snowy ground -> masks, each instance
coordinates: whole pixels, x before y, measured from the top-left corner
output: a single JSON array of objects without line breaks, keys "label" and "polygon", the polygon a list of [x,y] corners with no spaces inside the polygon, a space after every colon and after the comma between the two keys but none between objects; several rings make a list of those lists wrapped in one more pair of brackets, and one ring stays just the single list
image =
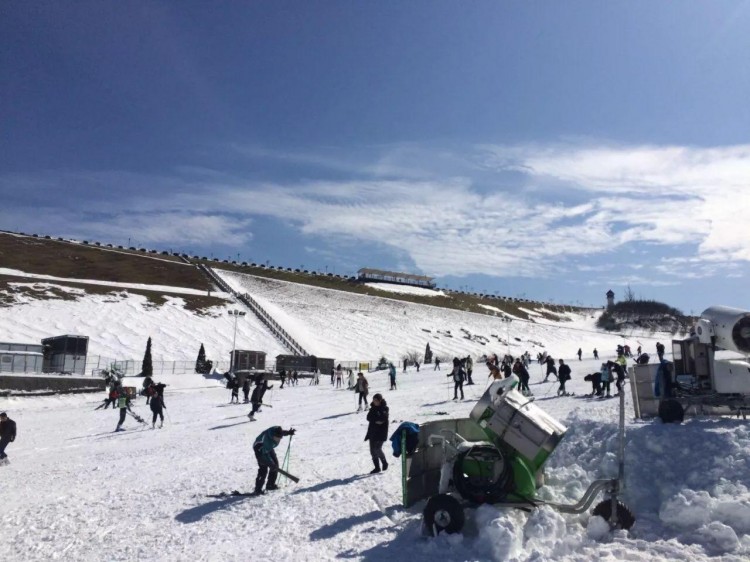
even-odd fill
[{"label": "snowy ground", "polygon": [[[598,517],[561,515],[546,507],[530,513],[485,506],[467,512],[468,523],[463,534],[426,539],[419,536],[421,504],[405,511],[400,505],[400,480],[397,462],[385,473],[370,477],[364,414],[356,414],[354,393],[333,389],[325,377],[318,387],[275,388],[257,422],[247,422],[247,406],[228,405],[229,393],[216,381],[190,375],[165,378],[168,419],[163,430],[144,429],[129,417],[126,432],[113,433],[118,413],[93,409],[103,397],[81,396],[0,399],[0,407],[18,422],[18,439],[8,449],[12,464],[0,468],[0,559],[5,560],[380,560],[395,561],[531,560],[740,561],[750,557],[750,433],[745,422],[733,419],[692,419],[680,427],[633,421],[629,394],[625,499],[638,517],[632,532],[603,533]],[[575,362],[570,387],[578,396],[556,398],[554,383],[541,384],[541,367],[532,364],[532,388],[538,405],[568,425],[569,432],[547,464],[548,481],[539,496],[564,501],[577,501],[591,480],[615,475],[617,401],[585,399],[583,375],[597,366],[593,361]],[[399,420],[421,422],[442,417],[438,412],[466,417],[484,386],[467,387],[467,401],[455,403],[445,374],[429,368],[399,376],[399,391],[388,392],[385,373],[369,374],[372,392],[381,391],[389,402],[393,429]],[[299,428],[292,444],[290,470],[302,480],[261,498],[210,499],[203,494],[251,488],[256,470],[250,443],[259,432],[274,424]],[[483,383],[488,371],[479,365],[474,379]],[[149,413],[141,397],[134,408],[143,416]],[[282,458],[288,442],[286,437],[277,451]]]}]

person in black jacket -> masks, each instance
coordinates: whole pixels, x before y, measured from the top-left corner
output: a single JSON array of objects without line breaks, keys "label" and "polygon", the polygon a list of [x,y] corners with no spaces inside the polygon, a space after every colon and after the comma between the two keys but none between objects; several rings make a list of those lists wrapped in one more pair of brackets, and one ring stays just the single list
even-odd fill
[{"label": "person in black jacket", "polygon": [[251,400],[252,406],[252,410],[248,415],[251,421],[255,421],[255,413],[259,411],[262,404],[263,397],[266,391],[267,390],[272,388],[272,386],[268,385],[264,373],[258,373],[255,377],[254,381],[255,387],[252,393]]},{"label": "person in black jacket", "polygon": [[163,427],[164,418],[163,409],[166,408],[161,397],[157,395],[152,397],[150,404],[150,408],[153,414],[152,424],[152,428],[154,428],[157,417],[160,417],[160,424],[159,428]]},{"label": "person in black jacket", "polygon": [[564,363],[563,359],[559,359],[558,377],[559,383],[559,387],[557,393],[558,396],[562,395],[567,396],[569,395],[566,390],[565,387],[566,382],[571,379],[571,370],[569,366]]},{"label": "person in black jacket", "polygon": [[387,440],[388,435],[389,409],[381,394],[378,393],[374,395],[367,417],[369,423],[365,441],[370,441],[370,453],[375,467],[369,474],[375,474],[381,472],[381,465],[383,471],[387,470],[388,464],[385,455],[382,450],[383,443]]},{"label": "person in black jacket", "polygon": [[2,413],[0,413],[0,460],[4,461],[7,457],[5,450],[9,443],[14,441],[16,437],[16,422],[9,418],[5,412]]}]

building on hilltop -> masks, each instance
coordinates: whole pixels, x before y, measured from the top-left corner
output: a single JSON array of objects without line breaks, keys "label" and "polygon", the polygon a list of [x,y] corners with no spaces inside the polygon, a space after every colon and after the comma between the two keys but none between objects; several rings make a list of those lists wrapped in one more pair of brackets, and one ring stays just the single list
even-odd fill
[{"label": "building on hilltop", "polygon": [[373,269],[367,268],[363,268],[358,271],[358,282],[377,282],[397,284],[414,286],[432,289],[436,287],[433,277]]}]

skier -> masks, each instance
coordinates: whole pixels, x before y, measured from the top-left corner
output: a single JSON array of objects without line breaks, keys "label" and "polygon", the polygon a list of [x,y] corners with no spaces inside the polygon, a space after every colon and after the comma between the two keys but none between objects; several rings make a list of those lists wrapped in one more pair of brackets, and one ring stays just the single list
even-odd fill
[{"label": "skier", "polygon": [[163,409],[167,407],[163,404],[163,398],[157,395],[154,395],[150,403],[150,408],[152,412],[153,416],[152,421],[152,429],[155,428],[155,423],[158,416],[160,419],[160,424],[159,428],[162,428],[164,422],[164,418]]},{"label": "skier", "polygon": [[598,352],[596,348],[594,348],[593,353],[594,359],[599,359],[599,357]]},{"label": "skier", "polygon": [[254,381],[255,387],[252,393],[251,401],[252,403],[252,409],[248,416],[251,421],[255,421],[255,413],[259,411],[262,404],[263,397],[266,391],[267,390],[273,388],[267,384],[264,373],[258,373],[255,377]]},{"label": "skier", "polygon": [[295,386],[298,386],[299,379],[299,375],[297,371],[295,369],[292,374],[292,379]]},{"label": "skier", "polygon": [[367,415],[368,429],[365,437],[365,441],[370,441],[370,453],[375,467],[369,474],[375,474],[381,472],[381,464],[383,471],[387,470],[388,464],[385,455],[382,450],[382,446],[388,437],[389,410],[386,402],[380,393],[375,394],[369,411]]},{"label": "skier", "polygon": [[466,385],[474,385],[472,378],[473,366],[473,360],[470,355],[465,358],[465,366],[467,382]]},{"label": "skier", "polygon": [[143,381],[142,387],[143,389],[143,394],[147,396],[146,405],[148,405],[152,395],[150,392],[150,389],[153,383],[153,379],[149,376],[146,376]]},{"label": "skier", "polygon": [[406,358],[404,358],[403,363],[403,373],[407,373],[406,372],[408,361]]},{"label": "skier", "polygon": [[356,383],[355,376],[353,372],[353,370],[349,369],[348,372],[348,390],[354,390],[355,385]]},{"label": "skier", "polygon": [[417,361],[415,361],[415,363],[416,371],[419,372],[420,368],[420,363]]},{"label": "skier", "polygon": [[[255,484],[254,494],[259,495],[264,493],[263,489],[264,483],[266,491],[270,491],[278,489],[276,482],[279,466],[278,459],[274,450],[280,442],[283,436],[292,436],[296,433],[295,429],[284,430],[279,426],[274,426],[267,429],[258,435],[253,445],[253,449],[259,466]],[[268,476],[268,480],[266,485],[266,476]]]},{"label": "skier", "polygon": [[5,450],[9,443],[14,441],[16,437],[16,430],[17,432],[16,422],[9,418],[5,412],[1,412],[0,415],[0,460],[3,464],[8,462],[8,457]]},{"label": "skier", "polygon": [[389,363],[389,369],[390,389],[388,390],[393,390],[397,389],[396,382],[396,369],[393,363]]},{"label": "skier", "polygon": [[615,362],[609,361],[607,364],[610,370],[610,373],[614,372],[616,376],[616,385],[617,391],[616,396],[619,396],[622,391],[622,388],[624,384],[625,371],[620,362],[616,360]]},{"label": "skier", "polygon": [[559,379],[554,360],[551,356],[547,356],[546,360],[545,360],[547,367],[545,378],[543,382],[547,382],[549,375],[551,374],[555,376],[558,381]]},{"label": "skier", "polygon": [[246,375],[243,382],[242,387],[244,398],[244,403],[248,403],[249,401],[250,383],[250,377]]},{"label": "skier", "polygon": [[582,359],[582,350],[580,347],[577,353],[580,362]]},{"label": "skier", "polygon": [[571,379],[571,370],[569,366],[564,363],[563,359],[559,359],[558,379],[560,384],[557,393],[558,396],[562,395],[567,396],[569,395],[566,390],[565,387],[566,382]]},{"label": "skier", "polygon": [[130,405],[130,398],[124,392],[119,394],[117,401],[117,405],[120,411],[119,417],[119,421],[115,431],[123,431],[122,425],[125,420],[127,411],[131,410]]},{"label": "skier", "polygon": [[587,396],[596,396],[598,397],[602,395],[601,380],[601,372],[597,372],[586,375],[584,378],[584,380],[592,383],[592,393]]},{"label": "skier", "polygon": [[516,359],[512,369],[512,372],[518,376],[519,380],[519,387],[521,392],[526,396],[531,396],[531,392],[528,384],[530,377],[529,373],[525,366],[521,361],[520,358]]},{"label": "skier", "polygon": [[503,377],[505,378],[509,378],[511,376],[512,372],[512,368],[510,363],[504,361],[501,366],[501,369],[503,373]]},{"label": "skier", "polygon": [[435,365],[434,370],[440,370],[440,360],[437,356],[435,359]]},{"label": "skier", "polygon": [[454,357],[453,362],[453,368],[452,372],[445,376],[452,377],[454,382],[454,396],[453,400],[458,400],[458,392],[460,389],[461,396],[461,400],[464,400],[463,384],[465,373],[464,369],[461,367],[461,363],[458,358]]},{"label": "skier", "polygon": [[279,373],[279,377],[281,382],[280,389],[283,389],[284,387],[285,382],[286,378],[286,372],[283,368]]},{"label": "skier", "polygon": [[640,344],[639,344],[637,348],[637,356],[640,356],[642,353],[642,348]]},{"label": "skier", "polygon": [[368,410],[367,398],[369,391],[369,384],[367,380],[364,376],[362,372],[357,372],[357,380],[354,387],[359,396],[358,401],[358,407],[357,412],[360,412],[362,409],[362,404],[365,403],[365,410]]},{"label": "skier", "polygon": [[235,402],[239,404],[239,399],[238,397],[240,385],[239,380],[235,377],[231,382],[231,393],[230,404]]},{"label": "skier", "polygon": [[331,380],[331,384],[333,387],[335,380],[335,371],[332,367],[330,374]]}]

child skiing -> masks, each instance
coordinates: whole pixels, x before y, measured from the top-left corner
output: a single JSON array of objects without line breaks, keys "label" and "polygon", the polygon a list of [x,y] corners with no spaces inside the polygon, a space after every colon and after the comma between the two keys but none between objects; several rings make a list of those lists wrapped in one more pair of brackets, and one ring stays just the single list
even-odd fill
[{"label": "child skiing", "polygon": [[396,382],[396,369],[393,363],[389,363],[389,369],[390,389],[388,390],[393,390],[397,389]]},{"label": "child skiing", "polygon": [[[274,450],[280,442],[283,436],[292,436],[296,433],[295,429],[284,430],[279,426],[274,426],[260,433],[254,442],[253,449],[259,466],[255,484],[254,494],[259,495],[264,493],[263,489],[264,483],[266,492],[278,489],[276,482],[279,469],[279,462]],[[266,476],[268,476],[268,480],[266,485]]]}]

